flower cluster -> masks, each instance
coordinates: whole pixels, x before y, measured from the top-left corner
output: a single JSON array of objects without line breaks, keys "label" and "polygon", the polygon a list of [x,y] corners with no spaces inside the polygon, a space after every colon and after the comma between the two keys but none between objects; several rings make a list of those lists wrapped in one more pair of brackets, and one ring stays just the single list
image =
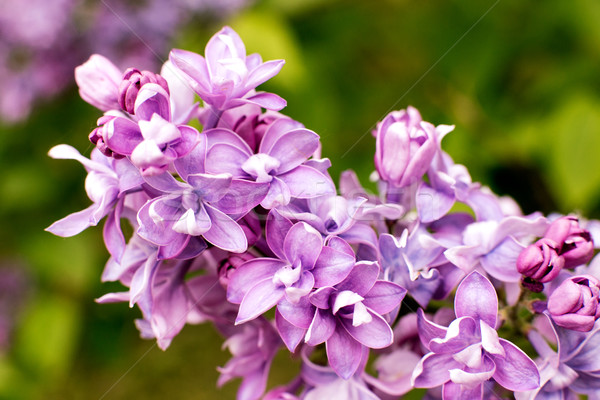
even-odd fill
[{"label": "flower cluster", "polygon": [[[88,171],[86,190],[93,205],[52,224],[47,230],[61,236],[72,236],[104,220],[104,242],[111,256],[101,279],[120,282],[129,290],[100,297],[99,302],[127,302],[140,308],[143,317],[135,322],[143,338],[154,338],[164,350],[187,323],[212,322],[222,334],[233,358],[220,369],[219,385],[241,377],[238,399],[396,399],[415,388],[427,388],[427,399],[481,399],[515,394],[518,399],[570,398],[573,394],[597,394],[600,389],[599,316],[600,258],[594,258],[594,236],[599,223],[566,216],[524,215],[512,199],[499,197],[477,182],[441,148],[441,141],[454,127],[427,123],[415,108],[389,113],[373,132],[376,146],[375,165],[379,195],[364,190],[354,172],[344,171],[337,188],[327,171],[331,161],[321,157],[318,134],[279,112],[287,103],[276,94],[256,91],[256,87],[279,73],[284,60],[263,61],[258,54],[247,55],[242,39],[227,26],[209,40],[204,55],[175,49],[159,74],[132,68],[121,72],[107,59],[96,54],[75,71],[82,98],[104,112],[89,137],[95,147],[89,160],[67,144],[54,147],[49,156],[80,161]],[[270,366],[279,350],[296,354],[301,365],[298,377],[284,386],[266,388]],[[472,212],[454,212],[456,202],[466,205]],[[122,224],[133,226],[132,236],[125,238]],[[527,336],[533,346],[519,348]]]}]

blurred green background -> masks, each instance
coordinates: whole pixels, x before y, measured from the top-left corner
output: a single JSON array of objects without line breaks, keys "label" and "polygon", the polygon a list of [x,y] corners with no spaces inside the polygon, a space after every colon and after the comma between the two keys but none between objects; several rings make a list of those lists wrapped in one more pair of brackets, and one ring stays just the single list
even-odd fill
[{"label": "blurred green background", "polygon": [[[332,176],[353,167],[365,185],[373,168],[374,140],[369,132],[389,111],[413,105],[433,124],[455,124],[457,129],[444,140],[443,148],[470,170],[473,179],[491,187],[496,193],[514,196],[525,212],[578,212],[587,217],[600,217],[600,170],[597,156],[600,144],[600,2],[591,0],[529,2],[516,0],[378,1],[291,0],[265,0],[256,2],[224,22],[203,21],[183,27],[172,45],[201,53],[208,38],[226,23],[240,34],[250,52],[260,52],[264,59],[286,58],[284,70],[261,89],[276,92],[289,101],[284,112],[322,135],[323,154],[333,161]],[[28,283],[7,301],[14,301],[15,326],[0,356],[0,399],[91,399],[162,398],[191,399],[234,398],[236,383],[216,392],[217,365],[224,365],[229,356],[211,326],[187,326],[164,353],[151,342],[140,339],[132,320],[140,313],[124,304],[96,305],[93,300],[107,292],[120,290],[119,285],[101,284],[99,279],[106,257],[99,227],[69,239],[57,238],[42,230],[54,221],[90,205],[83,187],[85,172],[77,162],[48,159],[47,150],[58,143],[71,144],[88,156],[91,149],[87,137],[100,113],[79,98],[74,85],[61,96],[38,106],[29,119],[16,125],[0,124],[0,194],[0,267],[23,270]],[[285,368],[289,357],[282,353],[276,378],[281,383],[295,372]]]}]

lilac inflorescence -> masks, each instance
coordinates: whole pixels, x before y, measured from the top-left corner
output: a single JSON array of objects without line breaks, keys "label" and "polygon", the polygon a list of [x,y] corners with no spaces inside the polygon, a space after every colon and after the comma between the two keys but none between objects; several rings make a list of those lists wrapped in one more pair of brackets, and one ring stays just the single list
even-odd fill
[{"label": "lilac inflorescence", "polygon": [[[287,103],[274,93],[256,92],[257,86],[279,73],[284,60],[263,62],[258,54],[247,54],[241,38],[227,26],[208,41],[205,55],[175,49],[160,73],[131,68],[122,72],[103,56],[95,55],[75,71],[82,98],[104,112],[90,138],[95,147],[89,160],[69,145],[57,145],[49,153],[52,158],[79,160],[88,172],[85,186],[92,205],[52,224],[47,230],[62,237],[72,236],[104,219],[104,241],[110,255],[101,280],[121,282],[127,290],[102,296],[97,302],[127,302],[140,308],[142,317],[135,322],[143,338],[153,338],[165,350],[185,325],[211,322],[224,337],[232,358],[220,371],[219,385],[241,377],[238,399],[396,399],[416,388],[426,388],[428,399],[467,399],[500,398],[512,393],[519,399],[561,398],[600,391],[599,319],[600,259],[594,257],[594,222],[567,216],[524,215],[514,201],[500,197],[472,179],[464,166],[455,163],[440,144],[453,127],[427,123],[415,108],[392,112],[377,125],[375,163],[379,194],[367,193],[352,170],[343,172],[338,189],[327,171],[332,162],[321,156],[319,134],[279,112]],[[294,352],[299,374],[291,382],[270,389],[267,384],[271,366],[278,351]],[[452,211],[456,202],[466,205],[469,212]],[[527,336],[533,346],[518,347]],[[557,353],[547,343],[558,343]]]}]

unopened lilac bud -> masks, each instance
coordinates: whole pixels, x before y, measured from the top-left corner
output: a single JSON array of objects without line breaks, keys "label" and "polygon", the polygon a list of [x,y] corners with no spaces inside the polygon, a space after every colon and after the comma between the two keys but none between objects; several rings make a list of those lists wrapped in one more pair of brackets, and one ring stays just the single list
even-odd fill
[{"label": "unopened lilac bud", "polygon": [[586,332],[591,331],[596,321],[600,316],[599,296],[600,290],[600,281],[595,277],[588,275],[583,275],[570,278],[566,280],[551,293],[548,302],[548,310],[552,318],[556,324],[565,328],[577,331]]},{"label": "unopened lilac bud", "polygon": [[557,277],[564,265],[564,259],[558,253],[558,245],[554,240],[546,238],[542,238],[535,243],[530,245],[521,252],[517,259],[517,270],[523,275],[536,281],[544,283],[549,282]]},{"label": "unopened lilac bud", "polygon": [[107,111],[113,109],[118,109],[119,105],[118,100],[118,90],[121,79],[121,71],[110,61],[106,58],[98,54],[94,54],[83,64],[75,68],[75,79],[79,88],[79,92],[83,100],[103,111]]},{"label": "unopened lilac bud", "polygon": [[559,246],[559,253],[565,260],[564,268],[573,268],[586,263],[590,261],[594,254],[594,244],[590,233],[586,230],[581,228],[577,218],[572,216],[565,216],[553,221],[543,237],[553,239]]},{"label": "unopened lilac bud", "polygon": [[148,71],[141,71],[135,68],[127,69],[119,86],[118,91],[118,101],[121,108],[130,114],[134,114],[135,103],[138,93],[142,86],[148,83],[154,83],[160,85],[169,94],[169,90],[167,82],[162,76]]},{"label": "unopened lilac bud", "polygon": [[231,276],[239,266],[248,261],[256,257],[246,251],[245,253],[229,253],[228,257],[221,261],[218,269],[219,281],[223,287],[227,287]]},{"label": "unopened lilac bud", "polygon": [[416,109],[410,107],[406,110],[389,113],[378,126],[376,133],[376,144],[375,165],[380,178],[397,187],[405,187],[420,180],[429,167],[436,152],[437,140],[436,129],[432,124],[422,121],[420,114]]}]

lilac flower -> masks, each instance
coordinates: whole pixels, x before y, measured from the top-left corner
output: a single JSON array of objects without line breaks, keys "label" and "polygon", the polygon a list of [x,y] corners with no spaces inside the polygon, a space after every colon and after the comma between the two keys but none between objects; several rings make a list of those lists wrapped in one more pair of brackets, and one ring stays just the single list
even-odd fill
[{"label": "lilac flower", "polygon": [[234,252],[244,252],[247,248],[247,240],[243,230],[229,215],[242,216],[256,205],[264,195],[266,187],[258,183],[232,179],[231,175],[225,174],[218,175],[200,174],[193,174],[186,177],[187,183],[178,182],[169,172],[164,174],[146,178],[146,182],[155,189],[164,194],[147,202],[138,212],[138,234],[147,240],[159,246],[168,246],[170,251],[162,257],[169,258],[177,256],[185,247],[192,237],[202,236],[205,240],[222,249]]},{"label": "lilac flower", "polygon": [[[600,390],[600,367],[598,353],[600,342],[600,324],[596,323],[590,332],[579,332],[564,328],[550,322],[549,336],[542,336],[543,331],[531,331],[528,338],[540,356],[536,361],[541,374],[541,386],[531,391],[515,393],[515,399],[520,400],[547,399],[577,399],[581,394],[588,395],[591,400]],[[549,346],[548,341],[558,347],[558,352]]]},{"label": "lilac flower", "polygon": [[127,118],[118,116],[114,117],[102,118],[98,122],[104,125],[92,133],[91,140],[96,143],[100,141],[107,146],[108,150],[117,154],[130,156],[132,163],[139,168],[144,175],[154,175],[165,171],[173,161],[186,155],[195,147],[198,141],[199,133],[195,128],[185,125],[177,125],[172,122],[172,117],[169,94],[162,86],[154,83],[146,83],[139,91],[135,100],[134,113],[140,119],[137,123]]},{"label": "lilac flower", "polygon": [[[316,287],[334,285],[345,278],[354,264],[354,257],[341,251],[323,245],[323,238],[315,229],[302,222],[294,224],[272,211],[267,222],[267,231],[266,236],[269,247],[278,258],[257,258],[244,263],[233,273],[228,286],[228,301],[241,305],[235,324],[240,324],[253,319],[279,303],[278,310],[291,321],[311,319],[301,310],[308,304],[305,298]],[[305,325],[305,322],[296,324]]]},{"label": "lilac flower", "polygon": [[454,266],[445,267],[444,276],[441,275],[439,270],[435,267],[449,264],[443,254],[446,249],[422,227],[417,227],[410,233],[405,229],[400,239],[386,233],[379,236],[379,251],[381,264],[387,278],[405,288],[408,292],[421,306],[426,307],[429,302],[446,280],[450,289],[454,287],[464,274]]},{"label": "lilac flower", "polygon": [[288,204],[292,198],[308,198],[336,192],[333,183],[317,169],[307,165],[302,165],[317,149],[319,145],[319,138],[317,134],[305,128],[300,124],[290,119],[283,118],[274,122],[266,131],[256,154],[254,154],[246,142],[232,131],[218,128],[205,131],[207,140],[207,147],[205,165],[206,171],[210,173],[229,173],[238,178],[252,180],[256,182],[268,184],[269,188],[267,195],[260,203],[264,208],[269,209]]},{"label": "lilac flower", "polygon": [[279,110],[285,107],[286,101],[273,93],[262,93],[254,94],[252,90],[277,74],[284,64],[284,60],[274,60],[263,63],[261,58],[257,53],[247,56],[244,44],[236,32],[229,27],[225,27],[210,39],[205,50],[205,57],[185,50],[172,50],[170,54],[170,61],[187,76],[191,86],[198,95],[217,112],[249,103],[273,110]]},{"label": "lilac flower", "polygon": [[229,349],[233,356],[224,367],[217,368],[221,374],[217,383],[219,387],[234,378],[241,377],[242,381],[237,393],[237,400],[256,400],[262,397],[266,388],[267,380],[271,364],[282,343],[277,332],[271,324],[261,317],[239,327],[235,333],[226,340],[223,346]]},{"label": "lilac flower", "polygon": [[428,321],[419,309],[419,332],[422,342],[430,351],[419,363],[413,372],[413,383],[415,387],[432,388],[443,384],[444,399],[482,398],[484,382],[491,378],[508,390],[517,391],[531,390],[539,387],[540,379],[538,369],[529,357],[512,343],[499,337],[495,329],[497,323],[498,301],[494,287],[487,279],[477,272],[473,272],[464,279],[457,289],[455,300],[455,310],[457,319],[447,328]]},{"label": "lilac flower", "polygon": [[599,294],[600,292],[600,281],[595,277],[588,275],[582,275],[569,278],[564,281],[553,291],[548,300],[548,311],[554,322],[558,325],[565,328],[583,332],[591,331],[596,321],[600,316]]},{"label": "lilac flower", "polygon": [[109,216],[105,225],[104,238],[106,245],[111,254],[120,257],[124,249],[125,243],[120,227],[120,219],[124,204],[125,195],[131,191],[139,190],[143,181],[137,169],[126,159],[115,160],[106,157],[97,150],[92,151],[91,159],[84,158],[74,147],[66,145],[57,145],[48,152],[51,157],[59,159],[73,159],[82,163],[88,172],[85,183],[87,195],[94,203],[84,210],[72,214],[52,224],[47,230],[59,236],[65,237],[74,236],[90,226],[96,226],[105,216]]},{"label": "lilac flower", "polygon": [[389,114],[378,124],[376,134],[376,142],[375,165],[381,179],[396,187],[402,188],[419,181],[430,166],[437,149],[437,144],[445,134],[451,131],[454,127],[442,126],[436,128],[432,124],[423,121],[419,112],[414,107],[408,107],[407,110],[396,111]]},{"label": "lilac flower", "polygon": [[356,372],[359,367],[365,348],[379,349],[392,345],[393,333],[387,322],[382,316],[395,309],[405,296],[406,290],[391,282],[377,280],[380,270],[377,264],[363,261],[356,264],[348,276],[340,284],[320,288],[309,296],[309,301],[316,309],[305,338],[307,344],[314,346],[325,342],[329,364],[340,377],[348,379]]},{"label": "lilac flower", "polygon": [[318,365],[309,360],[308,351],[302,350],[302,357],[303,363],[302,365],[301,376],[306,385],[302,398],[304,400],[336,399],[357,400],[378,400],[379,398],[368,388],[366,379],[368,376],[364,371],[368,358],[369,353],[367,349],[363,348],[357,373],[348,379],[341,378],[332,367]]},{"label": "lilac flower", "polygon": [[121,108],[122,109],[130,114],[135,114],[135,104],[139,91],[145,84],[150,83],[158,84],[161,87],[169,94],[169,89],[167,81],[161,76],[148,71],[141,71],[136,68],[128,68],[123,75],[123,77],[119,84],[118,91],[118,103]]},{"label": "lilac flower", "polygon": [[520,282],[521,275],[517,269],[517,260],[519,255],[525,247],[521,242],[531,236],[540,236],[547,226],[547,220],[543,217],[535,215],[527,217],[510,216],[497,221],[492,220],[473,223],[466,227],[463,234],[463,245],[452,247],[445,251],[445,256],[455,265],[467,273],[473,271],[476,267],[480,266],[493,277],[503,282]]}]

